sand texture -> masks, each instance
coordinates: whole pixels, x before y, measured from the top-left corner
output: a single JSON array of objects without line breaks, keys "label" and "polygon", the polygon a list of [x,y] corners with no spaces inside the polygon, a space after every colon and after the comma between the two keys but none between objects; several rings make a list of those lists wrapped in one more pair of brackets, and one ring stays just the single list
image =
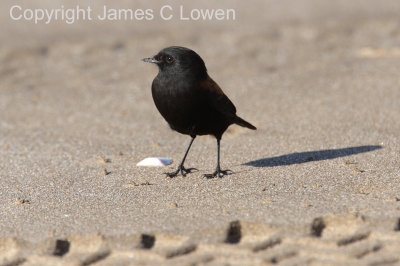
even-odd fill
[{"label": "sand texture", "polygon": [[[10,21],[8,9],[15,2],[7,0],[0,3],[0,145],[0,265],[261,265],[278,263],[284,265],[400,265],[400,74],[400,1],[348,1],[240,1],[207,1],[185,3],[185,8],[208,7],[231,7],[237,10],[237,21],[131,21],[41,25]],[[210,137],[197,137],[185,165],[200,170],[185,177],[167,178],[162,172],[174,170],[191,138],[171,131],[153,104],[150,87],[157,70],[155,66],[139,61],[170,45],[192,47],[205,60],[209,73],[235,104],[240,116],[257,126],[257,132],[232,125],[222,139],[222,168],[231,169],[235,174],[210,180],[203,178],[203,174],[213,172],[216,162],[216,140]],[[162,168],[136,167],[137,163],[147,157],[165,157],[173,160],[172,165]],[[62,5],[87,5],[89,1],[53,1],[37,0],[24,4],[30,7],[54,7]],[[156,1],[122,1],[113,1],[113,7],[156,8],[161,4]],[[102,6],[106,1],[90,1],[94,5]]]}]

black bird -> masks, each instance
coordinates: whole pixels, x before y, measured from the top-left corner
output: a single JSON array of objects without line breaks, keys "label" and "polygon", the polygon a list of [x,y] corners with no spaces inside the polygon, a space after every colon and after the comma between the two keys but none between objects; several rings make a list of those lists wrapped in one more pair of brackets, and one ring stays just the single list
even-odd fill
[{"label": "black bird", "polygon": [[221,177],[233,173],[229,170],[221,170],[220,165],[220,141],[222,136],[225,131],[231,124],[235,124],[255,130],[254,126],[236,115],[236,109],[234,105],[215,82],[208,75],[204,60],[195,52],[187,48],[177,46],[173,46],[161,50],[158,54],[151,58],[144,58],[143,61],[156,64],[160,71],[153,81],[152,86],[152,93],[153,99],[158,110],[172,129],[182,134],[190,135],[192,138],[188,147],[180,164],[175,172],[166,173],[169,177],[173,177],[180,173],[184,176],[197,168],[185,168],[184,164],[186,157],[193,142],[197,135],[212,135],[216,137],[217,141],[217,164],[215,172],[211,174],[206,174],[205,177],[212,178],[216,176]]}]

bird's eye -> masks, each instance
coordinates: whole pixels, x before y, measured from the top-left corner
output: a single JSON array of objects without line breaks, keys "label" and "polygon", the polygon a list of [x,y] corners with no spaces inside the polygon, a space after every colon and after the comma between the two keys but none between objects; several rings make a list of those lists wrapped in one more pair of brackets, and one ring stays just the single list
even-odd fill
[{"label": "bird's eye", "polygon": [[174,60],[175,59],[171,56],[166,56],[166,62],[168,63],[172,63]]}]

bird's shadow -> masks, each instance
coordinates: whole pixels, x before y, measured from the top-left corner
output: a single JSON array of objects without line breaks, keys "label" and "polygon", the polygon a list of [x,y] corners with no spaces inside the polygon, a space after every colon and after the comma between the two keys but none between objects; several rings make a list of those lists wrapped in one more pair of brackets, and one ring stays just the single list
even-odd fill
[{"label": "bird's shadow", "polygon": [[260,159],[248,162],[243,165],[246,165],[256,167],[269,167],[291,165],[296,164],[300,164],[312,161],[316,161],[332,159],[340,157],[344,157],[352,155],[367,152],[383,148],[379,145],[368,145],[366,146],[361,146],[351,147],[336,149],[331,149],[314,151],[294,153],[279,156]]}]

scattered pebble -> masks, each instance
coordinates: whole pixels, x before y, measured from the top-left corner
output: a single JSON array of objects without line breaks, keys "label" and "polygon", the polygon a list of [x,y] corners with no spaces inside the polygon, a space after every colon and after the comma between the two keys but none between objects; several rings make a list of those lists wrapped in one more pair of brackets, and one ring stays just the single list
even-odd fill
[{"label": "scattered pebble", "polygon": [[167,206],[170,208],[174,209],[178,208],[178,204],[175,202],[167,202]]},{"label": "scattered pebble", "polygon": [[103,170],[104,175],[106,175],[106,176],[112,173],[110,172],[112,171],[109,171],[106,169]]},{"label": "scattered pebble", "polygon": [[28,199],[18,198],[17,201],[18,204],[30,204],[30,200]]},{"label": "scattered pebble", "polygon": [[133,181],[129,181],[126,183],[130,186],[145,186],[154,185],[148,181],[143,182],[141,183],[137,183]]},{"label": "scattered pebble", "polygon": [[357,173],[363,173],[366,171],[358,168],[356,168],[353,170]]},{"label": "scattered pebble", "polygon": [[105,163],[110,163],[113,161],[109,158],[102,158]]},{"label": "scattered pebble", "polygon": [[358,163],[354,161],[348,161],[348,160],[344,162],[344,165],[353,165]]},{"label": "scattered pebble", "polygon": [[155,167],[160,167],[170,165],[172,162],[172,160],[166,158],[158,157],[148,157],[150,158],[146,158],[138,163],[137,162],[137,166]]},{"label": "scattered pebble", "polygon": [[264,199],[263,198],[262,203],[269,204],[273,202],[273,200],[269,198],[265,198],[267,199]]},{"label": "scattered pebble", "polygon": [[100,156],[99,158],[98,156],[97,162],[102,163],[110,163],[113,161],[109,158],[107,158]]}]

